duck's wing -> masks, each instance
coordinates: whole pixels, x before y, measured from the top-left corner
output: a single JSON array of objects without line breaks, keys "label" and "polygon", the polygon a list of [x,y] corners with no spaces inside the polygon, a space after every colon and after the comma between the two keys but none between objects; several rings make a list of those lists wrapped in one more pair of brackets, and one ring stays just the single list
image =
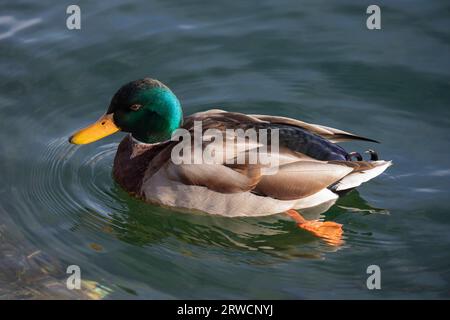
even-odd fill
[{"label": "duck's wing", "polygon": [[258,115],[249,115],[233,112],[227,112],[220,110],[208,110],[210,111],[196,113],[186,118],[183,127],[188,130],[192,131],[196,123],[201,124],[203,132],[209,129],[217,129],[221,131],[228,129],[240,129],[244,130],[251,129],[256,129],[259,133],[260,129],[278,130],[279,134],[279,145],[296,152],[298,152],[318,160],[347,160],[349,157],[347,152],[341,147],[333,142],[342,141],[345,139],[349,140],[351,135],[355,139],[366,139],[339,130],[310,124],[300,121],[288,118]]},{"label": "duck's wing", "polygon": [[240,113],[226,111],[218,109],[214,109],[202,112],[199,112],[185,118],[185,126],[190,128],[193,124],[193,121],[202,121],[209,120],[213,122],[216,121],[216,124],[227,123],[239,123],[243,126],[249,123],[253,123],[255,125],[261,125],[262,123],[278,125],[285,125],[302,129],[317,135],[334,143],[355,140],[369,141],[378,143],[378,141],[338,129],[321,125],[313,124],[290,118],[281,116],[261,115],[252,114],[248,115]]},{"label": "duck's wing", "polygon": [[[319,192],[323,189],[342,186],[338,183],[347,177],[365,177],[363,174],[387,163],[383,161],[368,162],[362,161],[355,162],[342,160],[336,161],[332,158],[325,161],[315,156],[319,153],[313,149],[317,148],[322,151],[328,148],[339,148],[327,140],[338,141],[353,139],[373,141],[340,130],[306,123],[296,120],[287,118],[257,115],[248,115],[218,110],[210,110],[206,112],[200,112],[185,118],[183,128],[190,132],[194,131],[195,121],[201,121],[203,137],[202,146],[202,152],[211,142],[205,133],[208,129],[215,129],[223,133],[228,129],[267,128],[280,128],[280,147],[278,152],[279,162],[275,171],[267,170],[267,165],[259,163],[229,164],[227,154],[224,150],[215,150],[220,154],[219,161],[212,164],[176,164],[169,160],[170,155],[176,144],[169,144],[161,154],[153,160],[150,167],[157,169],[163,168],[168,179],[187,185],[202,186],[217,192],[225,193],[251,192],[259,195],[281,200],[288,200],[301,199]],[[243,153],[247,153],[259,145],[247,143],[238,153],[233,147],[232,157],[237,157]],[[347,178],[347,185],[356,183],[354,178]],[[293,147],[294,142],[301,145],[297,148]],[[304,153],[298,150],[306,150]]]},{"label": "duck's wing", "polygon": [[[254,163],[236,164],[236,158],[243,154],[245,159],[248,159],[247,154],[253,149],[258,148],[259,144],[247,141],[241,146],[235,146],[238,142],[234,140],[234,136],[223,135],[224,139],[223,149],[215,151],[217,157],[215,164],[176,164],[169,162],[165,168],[168,179],[187,185],[193,185],[202,186],[214,191],[225,193],[250,192],[282,200],[300,199],[311,195],[334,184],[355,170],[355,165],[329,161],[323,161],[317,155],[322,152],[341,152],[338,148],[324,138],[327,133],[329,137],[334,132],[291,119],[249,115],[219,110],[211,110],[204,112],[200,112],[185,118],[183,128],[193,133],[196,121],[201,124],[202,140],[202,152],[211,141],[206,131],[213,128],[221,133],[225,133],[227,129],[270,128],[280,129],[280,147],[277,154],[278,160],[275,170],[269,170],[268,164]],[[323,136],[314,133],[319,131]],[[335,139],[338,133],[334,131]],[[193,140],[191,152],[193,154]]]},{"label": "duck's wing", "polygon": [[367,141],[378,143],[378,141],[351,133],[342,130],[320,125],[307,123],[302,121],[290,118],[278,116],[262,115],[249,115],[261,121],[266,121],[270,123],[277,124],[281,124],[288,125],[301,128],[320,136],[334,143],[348,141],[356,140]]},{"label": "duck's wing", "polygon": [[199,112],[193,114],[184,118],[182,127],[188,130],[193,130],[195,121],[200,121],[204,130],[211,129],[217,129],[221,130],[230,129],[247,128],[259,123],[268,123],[265,121],[253,116],[235,112],[229,112],[218,109],[212,109],[207,111]]}]

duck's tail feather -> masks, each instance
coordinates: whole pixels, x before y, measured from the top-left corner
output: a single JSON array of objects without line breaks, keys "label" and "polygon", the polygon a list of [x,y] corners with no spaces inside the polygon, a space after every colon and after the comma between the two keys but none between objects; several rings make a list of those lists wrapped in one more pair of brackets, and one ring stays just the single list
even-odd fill
[{"label": "duck's tail feather", "polygon": [[[340,193],[340,192],[358,187],[359,185],[372,179],[384,172],[388,167],[392,165],[392,161],[379,160],[375,161],[370,161],[370,168],[365,168],[357,169],[353,172],[343,178],[328,188],[332,191]],[[354,164],[363,164],[364,161],[361,162],[355,161]]]}]

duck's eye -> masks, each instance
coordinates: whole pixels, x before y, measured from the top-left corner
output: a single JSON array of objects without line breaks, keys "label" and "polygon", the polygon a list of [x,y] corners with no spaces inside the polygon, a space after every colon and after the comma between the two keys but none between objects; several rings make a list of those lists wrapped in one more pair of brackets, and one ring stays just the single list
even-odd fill
[{"label": "duck's eye", "polygon": [[132,110],[135,111],[139,110],[142,106],[141,104],[134,104],[130,106],[131,111]]}]

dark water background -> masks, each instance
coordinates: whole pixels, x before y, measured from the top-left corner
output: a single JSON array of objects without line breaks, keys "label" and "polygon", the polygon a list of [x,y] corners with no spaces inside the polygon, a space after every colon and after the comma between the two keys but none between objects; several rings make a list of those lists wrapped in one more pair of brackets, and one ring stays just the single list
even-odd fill
[{"label": "dark water background", "polygon": [[[46,298],[73,297],[64,287],[66,266],[72,264],[80,265],[83,279],[95,281],[109,292],[108,298],[450,298],[450,161],[449,152],[450,124],[449,1],[377,1],[382,10],[382,31],[368,31],[365,25],[368,1],[160,1],[127,4],[116,1],[77,1],[82,10],[82,30],[70,31],[65,27],[67,1],[2,1],[0,11],[0,298]],[[66,143],[71,132],[99,117],[106,109],[113,92],[125,82],[149,75],[166,83],[179,96],[186,114],[215,107],[241,112],[282,115],[344,129],[382,141],[381,145],[350,143],[345,148],[362,151],[374,146],[384,160],[394,160],[394,166],[381,176],[344,197],[324,214],[325,219],[344,223],[346,245],[336,250],[279,216],[232,219],[177,213],[133,200],[111,180],[112,158],[122,133],[82,148]],[[382,274],[382,290],[366,289],[366,266],[379,264]]]}]

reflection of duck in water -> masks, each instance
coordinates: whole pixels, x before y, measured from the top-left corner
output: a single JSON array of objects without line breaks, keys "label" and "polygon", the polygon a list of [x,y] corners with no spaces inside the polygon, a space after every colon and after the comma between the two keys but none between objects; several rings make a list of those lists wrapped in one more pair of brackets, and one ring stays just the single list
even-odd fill
[{"label": "reflection of duck in water", "polygon": [[[341,130],[311,124],[288,118],[263,115],[252,115],[214,110],[194,114],[183,119],[180,103],[175,95],[161,82],[148,78],[127,83],[115,94],[105,115],[92,125],[81,130],[71,136],[70,141],[75,144],[87,144],[119,131],[132,133],[124,138],[118,148],[114,163],[114,178],[127,191],[150,202],[168,206],[182,208],[231,217],[242,216],[261,216],[285,212],[297,222],[298,226],[328,240],[332,244],[340,244],[342,225],[329,221],[307,220],[296,211],[336,201],[339,192],[354,188],[382,173],[392,162],[379,160],[374,152],[370,161],[362,161],[358,153],[356,161],[352,161],[352,155],[334,143],[351,140],[374,141]],[[228,160],[237,158],[241,152],[245,155],[261,145],[250,142],[241,147],[233,145],[231,153],[223,149],[221,163],[207,164],[175,164],[171,159],[172,150],[179,142],[170,140],[173,133],[180,127],[191,132],[195,130],[193,121],[201,121],[203,133],[209,129],[215,129],[225,134],[227,129],[259,129],[279,130],[278,166],[276,174],[267,174],[266,167],[259,163],[236,164]],[[202,146],[205,151],[211,138],[204,135]]]},{"label": "reflection of duck in water", "polygon": [[[325,246],[318,239],[308,232],[298,233],[293,238],[292,233],[296,228],[289,216],[283,214],[255,217],[238,217],[231,219],[223,216],[204,214],[188,214],[174,211],[170,208],[155,206],[131,198],[122,190],[114,187],[113,192],[117,198],[124,200],[121,210],[112,211],[104,226],[99,229],[123,241],[140,247],[157,245],[169,246],[173,243],[175,251],[195,252],[199,256],[203,250],[195,250],[197,246],[209,248],[215,248],[219,247],[243,251],[249,250],[263,252],[268,255],[288,259],[299,257],[320,258],[324,253],[333,252],[340,247]],[[303,209],[302,214],[307,220],[317,220],[327,210],[332,217],[355,222],[347,227],[347,236],[352,238],[356,237],[371,238],[371,234],[366,233],[372,228],[364,223],[366,214],[386,214],[386,210],[382,208],[377,208],[366,202],[360,195],[356,189],[349,194],[334,201],[330,212],[329,204]],[[85,215],[79,215],[83,219],[96,219],[82,224],[97,223],[102,216]],[[170,240],[177,239],[176,243]]]}]

